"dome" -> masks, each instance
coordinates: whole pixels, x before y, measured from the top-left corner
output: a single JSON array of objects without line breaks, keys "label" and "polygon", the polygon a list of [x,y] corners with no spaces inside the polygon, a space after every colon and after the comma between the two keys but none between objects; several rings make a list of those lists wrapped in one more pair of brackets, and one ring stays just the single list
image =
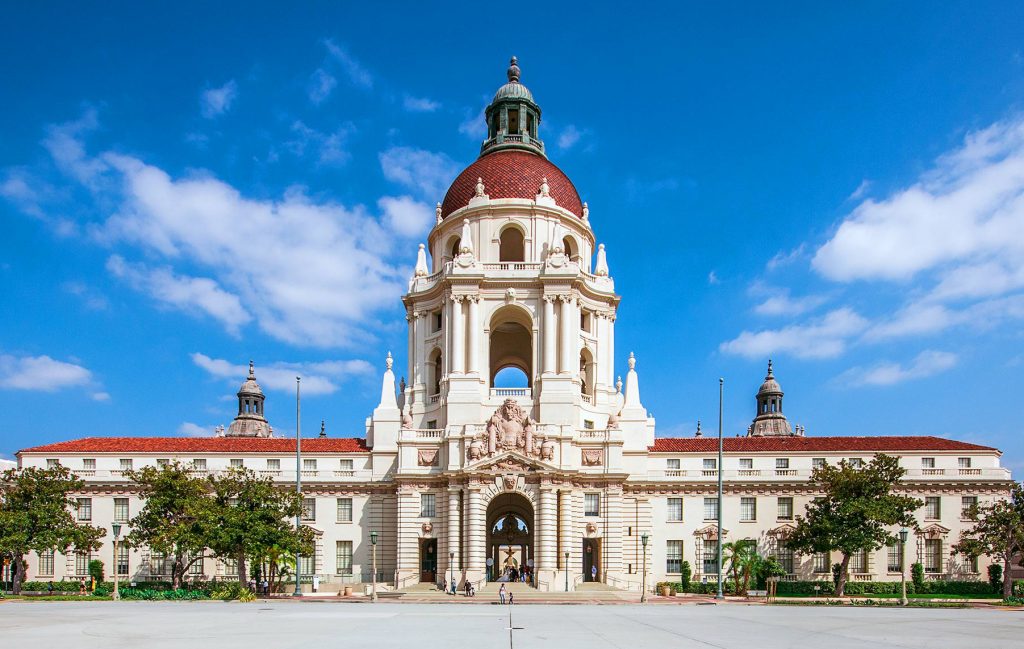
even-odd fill
[{"label": "dome", "polygon": [[772,362],[769,359],[768,371],[764,381],[760,387],[757,394],[759,395],[768,394],[782,394],[782,390],[780,385],[775,378],[773,374]]},{"label": "dome", "polygon": [[238,393],[240,395],[246,395],[263,396],[262,390],[255,378],[254,371],[254,365],[253,361],[250,361],[249,375],[248,376],[241,386]]},{"label": "dome", "polygon": [[517,81],[513,82],[509,82],[501,86],[497,91],[492,101],[493,104],[504,99],[508,99],[525,100],[535,104],[532,92],[524,85]]},{"label": "dome", "polygon": [[477,178],[482,179],[486,193],[492,199],[518,198],[534,200],[545,177],[550,189],[550,195],[558,206],[582,218],[582,201],[573,183],[559,168],[543,156],[523,150],[505,149],[483,155],[458,175],[446,193],[442,206],[442,218],[467,205],[475,193]]}]

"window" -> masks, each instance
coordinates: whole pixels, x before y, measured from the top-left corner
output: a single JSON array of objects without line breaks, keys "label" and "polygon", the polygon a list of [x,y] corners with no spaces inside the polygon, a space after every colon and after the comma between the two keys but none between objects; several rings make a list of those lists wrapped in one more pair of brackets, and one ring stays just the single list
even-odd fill
[{"label": "window", "polygon": [[786,574],[794,574],[794,551],[786,545],[785,540],[779,539],[776,547],[775,556]]},{"label": "window", "polygon": [[59,459],[47,459],[46,462],[47,469],[52,469],[56,468],[60,466]]},{"label": "window", "polygon": [[302,498],[302,510],[301,519],[302,521],[315,522],[316,518],[316,498]]},{"label": "window", "polygon": [[120,459],[120,471],[128,471],[132,470],[133,466],[133,460],[129,458],[127,459]]},{"label": "window", "polygon": [[[343,471],[349,472],[353,471],[353,459],[341,459],[339,462],[340,470]],[[432,428],[437,426],[435,421],[435,426],[427,426]]]},{"label": "window", "polygon": [[129,498],[114,498],[114,522],[123,523],[127,523],[129,519]]},{"label": "window", "polygon": [[509,109],[507,114],[508,116],[508,133],[511,135],[519,134],[519,111],[516,109]]},{"label": "window", "polygon": [[777,518],[780,520],[793,520],[794,515],[793,504],[793,497],[779,497],[777,505]]},{"label": "window", "polygon": [[192,464],[193,470],[200,471],[205,471],[207,467],[207,463],[206,459],[198,458],[192,460]]},{"label": "window", "polygon": [[921,465],[923,469],[935,469],[935,457],[922,457],[921,460]]},{"label": "window", "polygon": [[589,430],[594,430],[594,420],[585,420],[584,419],[583,424],[584,429]]},{"label": "window", "polygon": [[702,572],[705,574],[716,574],[718,565],[717,558],[718,544],[717,540],[711,540],[705,539],[703,542]]},{"label": "window", "polygon": [[506,227],[501,233],[499,239],[499,262],[521,262],[525,260],[525,256],[524,235],[517,227]]},{"label": "window", "polygon": [[853,468],[858,469],[862,468],[864,463],[862,458],[849,458],[849,465]]},{"label": "window", "polygon": [[122,543],[118,545],[116,567],[117,575],[121,577],[127,577],[129,574],[129,549],[126,544]]},{"label": "window", "polygon": [[887,571],[891,573],[897,573],[902,571],[902,544],[898,541],[887,546]]},{"label": "window", "polygon": [[336,541],[336,574],[341,575],[352,575],[353,545],[351,541]]},{"label": "window", "polygon": [[352,498],[337,498],[337,522],[352,522]]},{"label": "window", "polygon": [[867,552],[862,550],[852,554],[849,565],[849,571],[852,573],[862,574],[867,572]]},{"label": "window", "polygon": [[671,458],[666,460],[667,464],[666,466],[667,470],[672,471],[677,471],[681,469],[681,462],[679,458]]},{"label": "window", "polygon": [[48,550],[39,553],[39,559],[38,576],[53,576],[54,572],[54,550]]},{"label": "window", "polygon": [[443,322],[442,313],[441,311],[436,311],[432,313],[432,333],[435,333],[441,331]]},{"label": "window", "polygon": [[281,467],[281,463],[280,459],[267,459],[266,466],[268,471],[280,471]]},{"label": "window", "polygon": [[83,459],[83,469],[88,470],[95,470],[96,466],[96,459]]},{"label": "window", "polygon": [[243,459],[230,459],[229,463],[231,468],[242,468],[244,465]]},{"label": "window", "polygon": [[753,470],[753,462],[752,458],[739,458],[739,470]]},{"label": "window", "polygon": [[224,574],[227,576],[238,576],[238,563],[236,559],[230,559],[226,558],[221,560],[224,567]]},{"label": "window", "polygon": [[710,521],[717,520],[718,516],[718,497],[705,497],[703,502],[704,516],[704,521]]},{"label": "window", "polygon": [[190,563],[194,557],[187,554],[183,556],[183,563],[188,566],[187,570],[187,574],[191,576],[202,576],[203,574],[204,561],[201,557],[193,563]]},{"label": "window", "polygon": [[91,498],[76,498],[77,521],[92,521],[92,505]]},{"label": "window", "polygon": [[165,458],[157,458],[156,463],[159,468],[163,468],[168,466],[169,464],[169,460]]},{"label": "window", "polygon": [[972,509],[978,505],[978,500],[977,496],[963,496],[962,500],[961,519],[970,519]]},{"label": "window", "polygon": [[785,470],[789,469],[789,458],[776,458],[775,463],[775,468],[778,470]]},{"label": "window", "polygon": [[150,553],[149,564],[149,571],[151,575],[164,575],[166,571],[166,566],[167,562],[164,553],[153,551]]},{"label": "window", "polygon": [[677,573],[681,573],[682,569],[683,545],[683,540],[668,540],[666,543],[666,573],[672,574]]},{"label": "window", "polygon": [[959,457],[958,460],[958,468],[964,469],[971,468],[972,464],[972,459],[969,457]]},{"label": "window", "polygon": [[703,469],[706,471],[712,470],[712,471],[716,469],[717,464],[717,460],[713,458],[704,458],[703,461]]},{"label": "window", "polygon": [[756,520],[756,497],[741,497],[740,504],[740,520],[743,522],[752,522]]},{"label": "window", "polygon": [[668,500],[668,521],[673,522],[679,522],[683,521],[683,498],[677,497],[670,497]]},{"label": "window", "polygon": [[967,572],[972,573],[979,573],[978,560],[978,556],[965,556],[964,559],[964,567]]},{"label": "window", "polygon": [[925,539],[924,550],[924,567],[926,572],[931,573],[937,573],[942,572],[942,539]]},{"label": "window", "polygon": [[311,556],[306,556],[300,555],[299,560],[299,565],[302,576],[307,578],[314,574],[315,570],[315,557]]},{"label": "window", "polygon": [[821,552],[813,554],[813,569],[815,573],[830,573],[831,569],[830,562],[830,557],[828,552]]},{"label": "window", "polygon": [[76,552],[75,559],[75,575],[80,577],[83,576],[88,576],[88,565],[92,557],[90,552],[83,552]]},{"label": "window", "polygon": [[317,471],[317,459],[303,459],[303,471]]},{"label": "window", "polygon": [[925,498],[925,511],[924,516],[925,520],[937,520],[941,518],[941,498],[936,496]]},{"label": "window", "polygon": [[427,493],[420,496],[421,502],[420,517],[432,517],[436,516],[436,503],[435,494]]},{"label": "window", "polygon": [[826,458],[812,458],[812,469],[817,469],[826,467]]},{"label": "window", "polygon": [[584,508],[584,516],[599,516],[600,502],[600,494],[594,493],[585,493]]}]

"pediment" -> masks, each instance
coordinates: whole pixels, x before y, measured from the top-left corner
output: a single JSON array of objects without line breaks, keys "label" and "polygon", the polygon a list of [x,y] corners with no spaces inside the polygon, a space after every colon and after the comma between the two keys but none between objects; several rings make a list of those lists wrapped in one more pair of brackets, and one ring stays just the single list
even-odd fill
[{"label": "pediment", "polygon": [[950,531],[950,529],[936,523],[934,523],[919,530],[917,534],[926,538],[940,538],[946,536]]},{"label": "pediment", "polygon": [[794,532],[796,528],[793,524],[785,523],[768,531],[767,534],[780,539],[784,539]]},{"label": "pediment", "polygon": [[[700,537],[706,540],[718,540],[718,532],[717,525],[711,524],[694,531],[693,536]],[[728,537],[728,530],[723,528],[722,531],[722,537]]]},{"label": "pediment", "polygon": [[557,467],[527,456],[517,451],[507,451],[491,457],[484,458],[472,463],[465,465],[464,470],[479,471],[487,471],[500,474],[505,473],[523,473],[539,471],[557,470]]}]

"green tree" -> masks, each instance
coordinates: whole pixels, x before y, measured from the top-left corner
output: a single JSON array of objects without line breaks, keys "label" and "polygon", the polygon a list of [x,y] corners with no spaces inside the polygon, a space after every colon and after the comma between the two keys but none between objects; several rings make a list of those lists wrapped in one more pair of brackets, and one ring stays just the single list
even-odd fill
[{"label": "green tree", "polygon": [[7,470],[0,478],[0,554],[9,554],[13,559],[13,593],[19,594],[25,578],[25,555],[31,552],[59,551],[65,554],[71,546],[80,551],[90,551],[98,549],[106,530],[76,521],[72,511],[76,504],[68,494],[82,491],[85,484],[65,467],[58,466],[45,469],[32,467]]},{"label": "green tree", "polygon": [[750,585],[751,577],[755,575],[762,559],[757,552],[756,541],[752,539],[744,539],[723,544],[723,560],[726,561],[727,567],[734,584],[734,591],[736,595],[745,595]]},{"label": "green tree", "polygon": [[953,546],[953,550],[960,554],[976,557],[983,554],[1002,563],[1002,591],[1004,599],[1012,596],[1011,562],[1014,556],[1024,550],[1024,487],[1016,482],[1011,489],[1010,496],[1007,500],[999,500],[984,506],[972,506],[967,515],[975,521],[971,528],[962,532],[959,542]]},{"label": "green tree", "polygon": [[201,560],[206,547],[208,512],[212,503],[206,483],[193,475],[185,465],[175,462],[162,467],[148,466],[125,473],[135,484],[140,497],[146,502],[143,508],[129,523],[131,530],[125,540],[132,547],[148,546],[151,550],[172,558],[172,588],[180,589],[185,573],[191,565]]},{"label": "green tree", "polygon": [[247,583],[246,559],[261,561],[273,551],[277,554],[311,554],[314,546],[313,530],[303,525],[297,531],[293,524],[294,518],[302,512],[302,498],[296,492],[276,486],[270,477],[258,478],[252,470],[235,468],[221,476],[210,476],[209,483],[213,496],[213,505],[210,509],[207,523],[209,548],[219,557],[237,560],[239,583]]},{"label": "green tree", "polygon": [[894,489],[905,474],[896,457],[878,453],[866,466],[858,468],[843,460],[837,465],[826,465],[815,469],[810,479],[814,490],[823,494],[807,506],[804,516],[797,516],[795,529],[787,539],[788,547],[805,554],[838,551],[842,553],[841,568],[835,594],[842,597],[845,589],[850,559],[856,552],[876,550],[897,540],[889,528],[896,526],[917,527],[912,513],[924,504],[919,499],[894,493]]}]

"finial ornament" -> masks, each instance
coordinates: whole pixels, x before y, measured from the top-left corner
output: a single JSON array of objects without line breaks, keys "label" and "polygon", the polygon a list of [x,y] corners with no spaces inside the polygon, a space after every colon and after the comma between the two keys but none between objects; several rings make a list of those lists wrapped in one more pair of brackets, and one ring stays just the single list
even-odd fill
[{"label": "finial ornament", "polygon": [[769,359],[768,362],[768,366],[767,377],[769,378],[773,376],[773,364],[771,359]]},{"label": "finial ornament", "polygon": [[550,197],[550,188],[546,177],[542,177],[542,182],[539,189],[539,194],[543,197]]},{"label": "finial ornament", "polygon": [[250,359],[249,368],[249,378],[254,379],[254,361]]},{"label": "finial ornament", "polygon": [[623,383],[621,375],[619,375],[615,384],[616,388],[616,392],[621,394],[622,390]]},{"label": "finial ornament", "polygon": [[475,197],[483,197],[485,194],[485,187],[481,177],[478,178],[475,188]]},{"label": "finial ornament", "polygon": [[630,370],[634,370],[635,369],[636,361],[633,351],[632,353],[631,351],[629,357],[628,362],[628,366]]},{"label": "finial ornament", "polygon": [[320,438],[324,438],[326,437],[325,426],[325,421],[323,418],[321,421],[321,426],[319,436]]},{"label": "finial ornament", "polygon": [[428,275],[428,269],[426,261],[425,245],[421,242],[418,247],[417,260],[414,273],[416,277],[422,277]]},{"label": "finial ornament", "polygon": [[702,435],[701,421],[699,418],[697,422],[697,427],[695,435],[697,437],[701,437]]},{"label": "finial ornament", "polygon": [[582,217],[584,222],[588,222],[589,218],[589,208],[587,202],[584,202],[582,206]]},{"label": "finial ornament", "polygon": [[436,223],[439,224],[442,222],[442,205],[439,201],[435,206]]},{"label": "finial ornament", "polygon": [[521,71],[517,63],[517,56],[512,56],[510,60],[510,65],[507,71],[507,78],[510,83],[519,83],[520,79]]},{"label": "finial ornament", "polygon": [[393,365],[393,359],[390,350],[387,354],[386,361],[386,369],[391,372]]}]

